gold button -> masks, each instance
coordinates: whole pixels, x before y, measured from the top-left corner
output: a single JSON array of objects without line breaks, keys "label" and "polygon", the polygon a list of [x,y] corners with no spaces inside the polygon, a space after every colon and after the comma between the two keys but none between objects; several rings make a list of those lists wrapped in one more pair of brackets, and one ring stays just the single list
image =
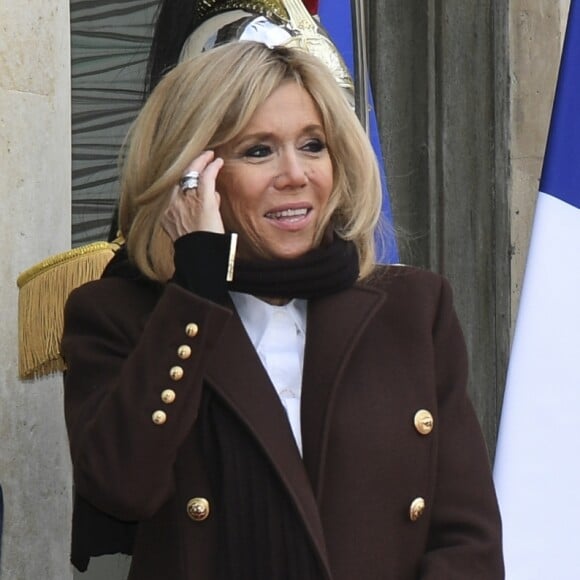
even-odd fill
[{"label": "gold button", "polygon": [[174,381],[178,381],[182,379],[184,374],[184,371],[182,367],[178,366],[175,366],[171,368],[169,373],[172,380]]},{"label": "gold button", "polygon": [[167,418],[167,416],[165,412],[161,410],[156,410],[152,415],[152,421],[157,425],[162,425],[166,422]]},{"label": "gold button", "polygon": [[207,499],[199,497],[197,497],[189,500],[187,504],[187,511],[188,515],[192,520],[200,522],[205,520],[209,517],[210,511],[210,505]]},{"label": "gold button", "polygon": [[188,323],[185,330],[187,336],[192,338],[196,336],[198,334],[199,328],[197,324],[193,323]]},{"label": "gold button", "polygon": [[176,392],[171,389],[167,389],[162,392],[161,397],[162,401],[166,404],[170,404],[174,402],[176,398]]},{"label": "gold button", "polygon": [[191,357],[192,351],[191,347],[187,345],[181,345],[178,349],[177,353],[178,353],[179,358],[183,360],[189,359]]},{"label": "gold button", "polygon": [[410,520],[415,523],[423,514],[425,510],[425,505],[426,507],[425,501],[422,497],[418,497],[413,500],[410,506],[409,513]]},{"label": "gold button", "polygon": [[417,431],[422,435],[426,435],[430,434],[433,429],[434,425],[434,420],[432,415],[428,410],[422,409],[417,411],[414,417],[414,424]]}]

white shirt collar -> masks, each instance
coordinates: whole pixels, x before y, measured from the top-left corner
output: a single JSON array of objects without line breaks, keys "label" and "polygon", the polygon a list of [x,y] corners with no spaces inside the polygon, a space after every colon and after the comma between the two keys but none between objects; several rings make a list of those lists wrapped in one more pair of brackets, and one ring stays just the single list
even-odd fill
[{"label": "white shirt collar", "polygon": [[272,305],[250,294],[235,292],[229,292],[238,313],[243,320],[245,328],[254,347],[258,348],[267,327],[269,321],[273,314],[277,311],[283,310],[291,316],[301,333],[305,335],[306,330],[307,310],[307,300],[303,299],[294,299],[284,305]]}]

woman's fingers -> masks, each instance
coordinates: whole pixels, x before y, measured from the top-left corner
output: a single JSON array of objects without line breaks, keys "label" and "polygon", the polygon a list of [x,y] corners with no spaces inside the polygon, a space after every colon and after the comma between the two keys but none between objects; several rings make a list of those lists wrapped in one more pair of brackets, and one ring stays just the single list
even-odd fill
[{"label": "woman's fingers", "polygon": [[[219,210],[220,198],[215,188],[216,179],[224,161],[220,158],[214,159],[214,151],[207,151],[198,156],[188,167],[183,176],[193,173],[193,177],[175,186],[169,205],[162,219],[162,225],[173,241],[182,236],[195,231],[206,231],[218,233],[224,233],[224,227]],[[182,187],[196,185],[197,181],[197,187]]]},{"label": "woman's fingers", "polygon": [[224,228],[221,216],[219,212],[219,195],[216,191],[216,179],[224,161],[220,158],[213,159],[213,151],[212,153],[211,160],[200,173],[198,179],[198,187],[193,190],[186,191],[186,198],[191,198],[192,206],[195,216],[195,229],[199,231],[207,231],[219,233],[224,233]]},{"label": "woman's fingers", "polygon": [[216,191],[216,182],[217,176],[224,163],[223,159],[218,157],[210,162],[199,176],[198,181],[197,195],[203,198],[203,203],[208,205],[208,208],[216,208],[219,212],[219,195]]},{"label": "woman's fingers", "polygon": [[219,157],[212,160],[199,175],[199,182],[198,189],[200,189],[203,194],[208,195],[216,192],[216,180],[219,172],[223,166],[224,162],[222,158]]},{"label": "woman's fingers", "polygon": [[[204,151],[203,153],[193,160],[193,162],[189,165],[184,173],[184,177],[192,173],[196,173],[198,178],[198,187],[199,185],[200,177],[207,167],[212,161],[215,155],[213,151]],[[184,194],[191,189],[185,189]],[[180,184],[181,187],[181,181]]]}]

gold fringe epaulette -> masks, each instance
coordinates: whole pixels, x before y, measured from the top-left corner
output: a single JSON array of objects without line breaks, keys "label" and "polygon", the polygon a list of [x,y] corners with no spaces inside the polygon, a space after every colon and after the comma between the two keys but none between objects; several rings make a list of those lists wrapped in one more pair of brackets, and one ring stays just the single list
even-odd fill
[{"label": "gold fringe epaulette", "polygon": [[70,250],[50,257],[25,271],[16,279],[19,290],[19,311],[18,315],[19,337],[19,375],[21,379],[31,379],[64,370],[65,365],[60,353],[60,343],[64,321],[64,305],[71,291],[89,281],[99,278],[120,245],[117,240],[113,242],[97,242]]}]

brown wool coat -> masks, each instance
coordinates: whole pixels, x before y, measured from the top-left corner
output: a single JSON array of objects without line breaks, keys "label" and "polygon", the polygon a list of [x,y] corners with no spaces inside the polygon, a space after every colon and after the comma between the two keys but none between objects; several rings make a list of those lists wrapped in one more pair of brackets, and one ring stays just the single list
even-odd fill
[{"label": "brown wool coat", "polygon": [[[170,283],[163,288],[135,280],[108,278],[85,285],[72,294],[67,305],[62,349],[68,364],[65,386],[66,415],[77,493],[100,510],[119,519],[139,522],[130,578],[134,580],[212,580],[212,563],[220,555],[214,518],[194,522],[188,515],[187,504],[195,496],[215,502],[196,436],[196,420],[202,387],[214,389],[229,405],[261,445],[295,505],[326,572],[326,580],[500,580],[503,576],[499,517],[486,451],[475,415],[466,394],[467,364],[464,342],[453,307],[450,287],[440,276],[411,268],[384,267],[372,282],[309,303],[302,400],[303,461],[298,452],[280,402],[236,314]],[[434,429],[424,436],[415,429],[414,416],[418,409],[428,409],[434,417]],[[409,507],[415,498],[424,498],[426,509],[416,521],[411,521]],[[162,403],[161,392],[169,388],[177,393],[174,403]],[[157,426],[151,416],[157,409],[166,412],[166,423]],[[177,356],[180,345],[190,345],[192,354],[186,360]],[[171,367],[183,367],[183,378],[174,382],[170,377]],[[184,329],[194,321],[200,330],[190,338]],[[107,534],[97,523],[89,534]]]}]

